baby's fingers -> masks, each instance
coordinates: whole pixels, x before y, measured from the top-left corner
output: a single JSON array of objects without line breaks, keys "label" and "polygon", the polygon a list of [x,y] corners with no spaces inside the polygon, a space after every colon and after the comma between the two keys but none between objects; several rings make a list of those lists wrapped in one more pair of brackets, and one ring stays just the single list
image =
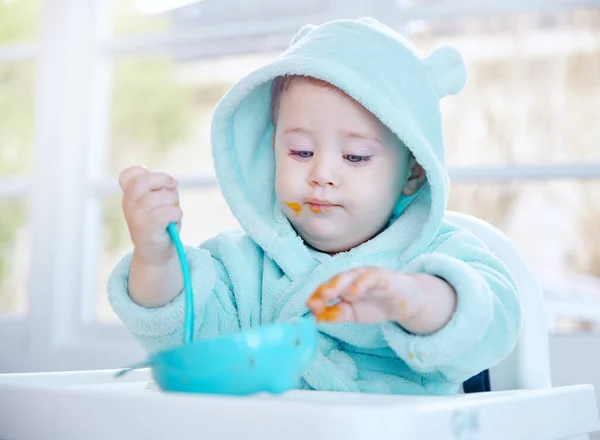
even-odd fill
[{"label": "baby's fingers", "polygon": [[376,298],[385,298],[391,295],[390,291],[391,283],[389,273],[385,269],[375,268],[371,268],[357,274],[344,296],[344,299],[350,302],[359,301],[367,297]]},{"label": "baby's fingers", "polygon": [[348,322],[354,322],[362,324],[370,324],[388,321],[388,315],[385,304],[373,298],[367,298],[350,303],[343,300],[323,310],[320,314],[316,315],[317,322],[339,323]]},{"label": "baby's fingers", "polygon": [[308,306],[315,315],[319,314],[329,306],[331,302],[345,295],[357,276],[358,276],[362,273],[359,269],[338,274],[326,282],[320,285],[310,298],[307,303]]},{"label": "baby's fingers", "polygon": [[142,175],[138,175],[131,179],[125,189],[125,198],[128,203],[134,203],[150,192],[165,189],[171,190],[177,188],[177,182],[168,174],[160,172],[149,172]]},{"label": "baby's fingers", "polygon": [[318,313],[315,314],[317,322],[321,322],[338,323],[355,321],[355,317],[353,308],[351,304],[341,301],[333,305],[325,308],[324,308]]},{"label": "baby's fingers", "polygon": [[124,193],[130,182],[135,178],[142,175],[148,173],[148,169],[143,166],[132,166],[122,171],[118,177],[118,181],[119,185]]},{"label": "baby's fingers", "polygon": [[140,212],[145,214],[155,210],[156,209],[171,206],[179,207],[179,193],[175,190],[160,189],[158,190],[152,191],[143,196],[137,203]]}]

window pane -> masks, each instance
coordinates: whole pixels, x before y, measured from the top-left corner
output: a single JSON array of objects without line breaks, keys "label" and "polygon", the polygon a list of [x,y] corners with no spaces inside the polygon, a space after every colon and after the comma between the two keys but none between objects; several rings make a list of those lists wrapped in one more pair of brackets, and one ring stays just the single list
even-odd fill
[{"label": "window pane", "polygon": [[23,315],[26,308],[27,294],[28,241],[26,223],[26,202],[22,200],[0,200],[0,315],[7,314]]},{"label": "window pane", "polygon": [[146,59],[123,59],[116,61],[112,105],[110,171],[113,176],[125,168],[141,162],[151,169],[167,170],[175,174],[187,173],[212,172],[209,132],[212,112],[218,101],[231,85],[245,74],[270,60],[270,55],[238,56],[205,61],[179,62],[166,58]]},{"label": "window pane", "polygon": [[151,10],[149,7],[144,8],[144,3],[152,3],[138,0],[112,0],[112,8],[114,24],[114,34],[117,36],[166,32],[171,29],[171,21],[168,14],[150,14]]},{"label": "window pane", "polygon": [[29,169],[33,132],[34,108],[34,64],[30,62],[0,64],[0,178],[24,173]]},{"label": "window pane", "polygon": [[267,25],[277,19],[288,18],[295,18],[303,14],[307,15],[323,11],[328,5],[328,0],[305,0],[301,2],[284,2],[269,0],[121,0],[113,0],[113,14],[115,21],[115,35],[119,36],[126,35],[172,31],[179,32],[184,32],[204,26],[224,26],[234,24],[247,24],[257,22]]},{"label": "window pane", "polygon": [[0,2],[0,45],[27,42],[37,39],[39,34],[42,6],[42,0],[4,0]]},{"label": "window pane", "polygon": [[[453,185],[448,209],[471,214],[493,224],[503,231],[516,243],[522,254],[537,276],[546,298],[555,305],[559,304],[564,313],[557,314],[551,329],[560,332],[566,323],[580,329],[600,331],[600,226],[600,181],[553,180],[542,182],[488,183],[458,184]],[[572,309],[582,306],[595,317],[584,316]]]},{"label": "window pane", "polygon": [[[223,230],[239,228],[239,224],[232,215],[218,188],[199,190],[181,190],[180,195],[180,200],[184,215],[181,237],[182,242],[191,246],[195,246]],[[103,245],[102,259],[100,263],[100,286],[98,287],[97,316],[98,320],[112,320],[116,318],[107,300],[106,283],[112,269],[120,257],[132,247],[127,227],[122,213],[120,197],[112,197],[105,200],[104,224],[102,241]],[[209,216],[206,208],[210,206]]]},{"label": "window pane", "polygon": [[600,126],[597,122],[598,104],[600,96],[600,10],[591,8],[555,12],[506,16],[498,15],[488,18],[469,18],[428,23],[412,23],[410,27],[411,37],[422,53],[427,54],[444,43],[453,45],[463,52],[468,70],[468,85],[460,95],[442,100],[448,149],[448,163],[455,166],[490,165],[501,163],[542,163],[572,161],[600,160],[600,151],[597,147],[600,137]]}]

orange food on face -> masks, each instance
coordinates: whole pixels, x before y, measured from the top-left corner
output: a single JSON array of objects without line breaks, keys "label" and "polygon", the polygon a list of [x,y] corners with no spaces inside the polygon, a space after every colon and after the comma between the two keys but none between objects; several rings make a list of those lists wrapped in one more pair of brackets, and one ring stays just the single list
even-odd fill
[{"label": "orange food on face", "polygon": [[295,212],[295,216],[299,216],[299,215],[303,208],[302,207],[299,203],[295,202],[286,202],[286,205]]}]

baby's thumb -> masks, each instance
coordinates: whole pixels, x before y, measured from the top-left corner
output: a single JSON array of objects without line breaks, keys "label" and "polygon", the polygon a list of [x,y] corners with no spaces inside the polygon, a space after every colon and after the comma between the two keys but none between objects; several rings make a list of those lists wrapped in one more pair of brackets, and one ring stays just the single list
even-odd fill
[{"label": "baby's thumb", "polygon": [[133,166],[128,168],[121,172],[118,178],[118,182],[121,189],[125,191],[130,181],[134,178],[140,175],[144,174],[148,172],[147,168],[143,166]]}]

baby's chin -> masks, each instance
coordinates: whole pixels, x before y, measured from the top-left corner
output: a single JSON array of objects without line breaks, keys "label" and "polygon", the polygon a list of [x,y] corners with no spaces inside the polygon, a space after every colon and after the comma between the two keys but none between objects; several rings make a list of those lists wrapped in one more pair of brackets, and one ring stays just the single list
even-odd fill
[{"label": "baby's chin", "polygon": [[325,218],[293,219],[288,217],[294,228],[308,246],[318,251],[329,254],[335,254],[347,251],[360,245],[372,238],[375,234],[365,235],[365,228],[359,228],[344,221],[329,217]]},{"label": "baby's chin", "polygon": [[335,254],[347,251],[359,246],[375,237],[385,229],[385,227],[374,229],[370,232],[364,228],[344,228],[341,223],[335,228],[317,228],[295,229],[306,243],[316,250],[324,253]]},{"label": "baby's chin", "polygon": [[358,246],[366,241],[368,241],[361,237],[354,237],[347,234],[341,234],[338,232],[334,234],[316,234],[300,233],[300,235],[309,246],[318,251],[329,254],[335,254],[347,251]]}]

